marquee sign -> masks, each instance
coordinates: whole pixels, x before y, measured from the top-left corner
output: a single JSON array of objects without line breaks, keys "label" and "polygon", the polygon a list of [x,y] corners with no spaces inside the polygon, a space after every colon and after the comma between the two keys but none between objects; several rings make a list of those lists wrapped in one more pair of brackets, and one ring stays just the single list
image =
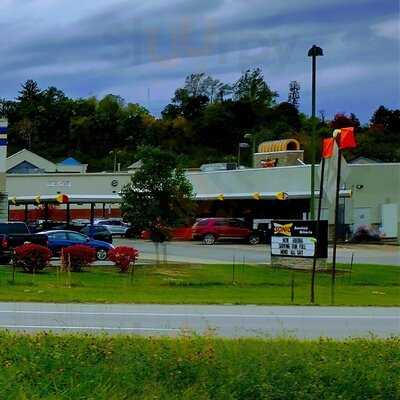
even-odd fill
[{"label": "marquee sign", "polygon": [[318,236],[318,241],[316,237],[317,233],[317,221],[283,220],[285,221],[271,221],[271,255],[279,257],[313,258],[315,253],[318,258],[327,258],[328,236],[328,221],[320,221]]}]

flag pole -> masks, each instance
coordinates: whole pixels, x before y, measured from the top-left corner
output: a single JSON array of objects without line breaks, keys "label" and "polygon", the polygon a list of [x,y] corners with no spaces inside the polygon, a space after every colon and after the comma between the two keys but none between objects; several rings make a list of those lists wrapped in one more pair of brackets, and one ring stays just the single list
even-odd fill
[{"label": "flag pole", "polygon": [[[340,186],[341,170],[341,166],[342,150],[338,144],[338,166],[337,171],[336,194],[335,202],[334,221],[333,244],[332,270],[332,274],[331,297],[331,301],[333,305],[335,302],[335,290],[336,268],[337,244],[339,212],[339,200]],[[338,141],[339,134],[335,141]]]},{"label": "flag pole", "polygon": [[313,265],[312,270],[311,285],[310,302],[313,303],[315,302],[315,279],[316,271],[317,255],[319,236],[319,232],[321,216],[322,209],[323,189],[324,185],[325,165],[325,158],[323,155],[321,162],[320,180],[319,197],[318,209],[317,213],[316,232],[316,238],[314,254],[313,259]]}]

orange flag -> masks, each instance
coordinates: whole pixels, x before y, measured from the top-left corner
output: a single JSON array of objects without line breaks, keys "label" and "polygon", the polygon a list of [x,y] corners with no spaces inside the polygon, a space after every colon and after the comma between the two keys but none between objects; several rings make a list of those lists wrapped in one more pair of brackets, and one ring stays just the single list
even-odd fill
[{"label": "orange flag", "polygon": [[341,150],[348,149],[352,149],[357,147],[357,144],[355,138],[354,132],[354,128],[353,127],[349,127],[347,128],[342,128],[339,140],[339,147]]},{"label": "orange flag", "polygon": [[326,159],[327,158],[331,158],[333,155],[335,139],[333,137],[331,138],[327,138],[323,140],[323,152],[322,157]]}]

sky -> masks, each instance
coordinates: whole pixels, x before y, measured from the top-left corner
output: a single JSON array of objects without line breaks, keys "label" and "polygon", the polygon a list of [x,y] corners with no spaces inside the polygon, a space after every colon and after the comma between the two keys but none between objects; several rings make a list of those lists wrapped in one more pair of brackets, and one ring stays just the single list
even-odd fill
[{"label": "sky", "polygon": [[324,56],[318,58],[317,93],[317,111],[322,110],[329,119],[337,112],[354,113],[365,123],[380,104],[390,108],[400,108],[400,49],[399,0],[128,0],[0,0],[0,97],[11,99],[16,97],[21,84],[28,79],[35,79],[42,89],[54,85],[72,97],[103,96],[110,93],[123,97],[126,101],[141,103],[157,115],[168,103],[177,88],[183,86],[185,77],[192,73],[204,72],[227,83],[235,82],[247,68],[262,67],[267,84],[279,93],[279,102],[287,99],[289,82],[296,79],[301,85],[301,111],[311,114],[311,61],[306,52],[314,43],[324,49]]}]

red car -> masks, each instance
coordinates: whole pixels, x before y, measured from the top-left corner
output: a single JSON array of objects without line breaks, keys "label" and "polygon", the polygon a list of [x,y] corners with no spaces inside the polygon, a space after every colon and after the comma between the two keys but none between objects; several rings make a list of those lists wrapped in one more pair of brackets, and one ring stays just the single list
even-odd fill
[{"label": "red car", "polygon": [[245,240],[254,245],[260,243],[260,236],[247,226],[243,220],[232,218],[204,218],[195,223],[192,228],[192,238],[202,240],[205,245],[213,245],[217,240],[224,239]]}]

